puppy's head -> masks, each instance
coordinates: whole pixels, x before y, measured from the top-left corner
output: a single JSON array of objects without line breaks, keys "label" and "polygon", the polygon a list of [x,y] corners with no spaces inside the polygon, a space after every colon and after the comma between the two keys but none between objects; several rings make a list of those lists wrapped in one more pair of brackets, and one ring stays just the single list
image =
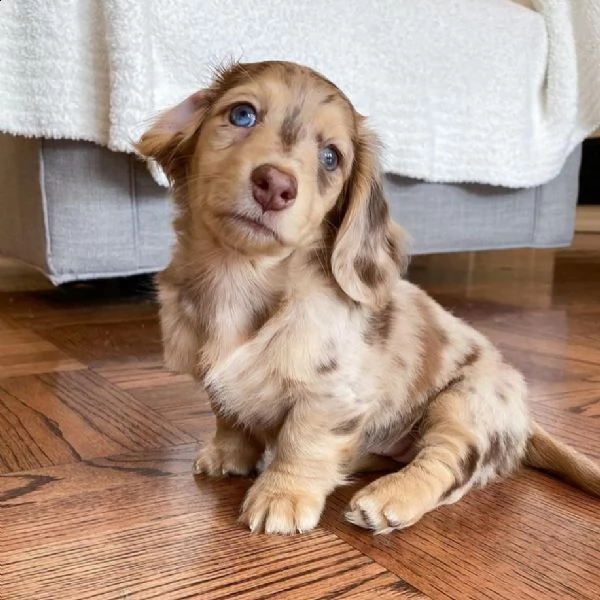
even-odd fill
[{"label": "puppy's head", "polygon": [[200,220],[223,245],[253,255],[284,255],[297,248],[307,247],[327,238],[331,238],[331,270],[341,288],[356,301],[374,305],[381,303],[388,294],[391,281],[397,277],[400,265],[399,232],[390,221],[379,174],[376,140],[350,102],[335,85],[310,69],[290,63],[265,62],[249,64],[237,64],[219,72],[210,87],[194,94],[160,117],[151,129],[144,134],[137,147],[141,154],[158,161],[174,185],[179,202],[184,204],[191,226]]}]

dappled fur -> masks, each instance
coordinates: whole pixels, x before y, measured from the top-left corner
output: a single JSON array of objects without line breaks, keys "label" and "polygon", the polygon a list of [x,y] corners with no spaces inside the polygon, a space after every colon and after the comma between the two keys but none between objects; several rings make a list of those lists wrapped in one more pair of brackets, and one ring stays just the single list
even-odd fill
[{"label": "dappled fur", "polygon": [[[554,440],[532,423],[527,409],[525,382],[484,336],[444,310],[417,287],[401,279],[406,263],[403,232],[390,218],[379,167],[377,139],[343,93],[321,75],[292,63],[233,64],[219,72],[211,85],[160,116],[138,144],[139,153],[159,162],[172,182],[177,214],[174,225],[177,238],[170,265],[158,277],[165,359],[170,369],[190,374],[205,386],[218,422],[214,439],[200,450],[194,471],[214,476],[251,473],[261,461],[264,469],[245,498],[240,519],[253,530],[288,534],[316,527],[328,494],[355,472],[404,464],[359,491],[351,501],[346,517],[354,523],[381,533],[408,526],[441,504],[455,502],[473,487],[513,472],[527,459],[537,467],[553,470],[596,494],[600,490],[598,466]],[[297,196],[291,206],[279,211],[264,210],[252,199],[250,173],[261,164],[272,165],[297,181]],[[229,110],[239,102],[250,102],[257,110],[258,124],[246,130],[228,123]],[[339,168],[327,172],[319,162],[319,150],[333,144],[340,154]]]}]

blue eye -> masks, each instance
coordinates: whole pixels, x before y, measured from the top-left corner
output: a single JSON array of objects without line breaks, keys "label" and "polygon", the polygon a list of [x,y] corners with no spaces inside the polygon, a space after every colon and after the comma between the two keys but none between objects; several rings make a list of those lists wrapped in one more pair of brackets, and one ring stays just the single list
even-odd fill
[{"label": "blue eye", "polygon": [[253,127],[256,123],[257,117],[255,108],[251,104],[245,103],[234,106],[230,112],[229,119],[230,123],[236,126],[236,127],[247,128]]},{"label": "blue eye", "polygon": [[324,168],[329,171],[334,171],[338,167],[339,161],[339,155],[335,147],[331,146],[327,146],[320,151],[319,159]]}]

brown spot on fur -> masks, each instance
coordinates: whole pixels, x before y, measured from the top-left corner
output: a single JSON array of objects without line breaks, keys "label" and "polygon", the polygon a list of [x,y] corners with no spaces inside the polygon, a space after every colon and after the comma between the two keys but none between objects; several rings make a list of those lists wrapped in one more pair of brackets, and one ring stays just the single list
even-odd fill
[{"label": "brown spot on fur", "polygon": [[273,315],[282,307],[284,300],[283,294],[279,294],[273,296],[268,302],[259,306],[253,307],[253,310],[250,316],[250,330],[251,334],[256,334]]},{"label": "brown spot on fur", "polygon": [[444,500],[457,490],[469,483],[474,474],[480,459],[480,454],[476,446],[472,444],[469,444],[464,457],[460,460],[459,467],[459,471],[456,475],[454,484],[443,494],[440,499]]},{"label": "brown spot on fur", "polygon": [[431,399],[438,396],[440,383],[439,378],[442,362],[442,356],[449,342],[448,336],[438,323],[431,302],[424,294],[420,294],[415,299],[424,324],[422,331],[422,343],[421,362],[418,375],[413,383],[415,394],[424,395]]},{"label": "brown spot on fur", "polygon": [[393,278],[393,267],[397,265],[399,277],[403,260],[399,253],[398,244],[395,238],[400,238],[400,229],[391,222],[388,208],[376,164],[374,142],[369,136],[363,135],[354,140],[355,146],[354,160],[351,174],[328,219],[341,234],[336,240],[336,245],[345,249],[340,255],[352,265],[354,273],[362,285],[363,291],[372,299],[381,300]]},{"label": "brown spot on fur", "polygon": [[450,342],[450,340],[447,334],[443,329],[439,328],[436,331],[436,335],[438,339],[439,344],[443,347],[447,346]]},{"label": "brown spot on fur", "polygon": [[509,400],[508,394],[505,386],[502,387],[496,390],[496,394],[499,400],[504,404],[508,404]]},{"label": "brown spot on fur", "polygon": [[375,229],[383,227],[387,224],[389,217],[389,211],[387,203],[384,199],[383,189],[381,183],[377,180],[373,180],[371,183],[370,196],[368,203],[368,209],[367,213],[368,225],[370,229]]},{"label": "brown spot on fur", "polygon": [[496,432],[490,436],[488,447],[482,459],[482,465],[489,465],[493,467],[499,475],[503,475],[508,474],[512,469],[516,461],[517,453],[513,451],[514,447],[514,441],[510,434],[506,432],[501,435]]},{"label": "brown spot on fur", "polygon": [[434,392],[433,397],[437,397],[440,394],[448,391],[453,388],[457,386],[465,380],[464,374],[459,374],[451,379],[447,384],[440,389]]},{"label": "brown spot on fur", "polygon": [[291,111],[287,113],[283,121],[280,132],[280,137],[285,151],[288,151],[295,144],[300,133],[302,125],[302,120],[300,119],[301,109],[299,106],[295,106]]},{"label": "brown spot on fur", "polygon": [[307,264],[318,270],[327,280],[331,290],[336,294],[338,301],[353,308],[358,308],[359,304],[348,296],[341,288],[333,275],[331,267],[331,240],[328,238],[329,232],[326,227],[324,232],[325,242],[325,247],[314,248],[308,251],[306,259]]},{"label": "brown spot on fur", "polygon": [[402,370],[404,370],[407,368],[407,364],[405,360],[400,356],[394,356],[394,364]]},{"label": "brown spot on fur", "polygon": [[519,458],[516,446],[516,441],[510,434],[505,432],[503,435],[504,458],[501,464],[499,464],[499,471],[501,475],[506,475],[512,471],[519,461]]},{"label": "brown spot on fur", "polygon": [[[252,307],[248,322],[247,338],[250,339],[254,338],[266,323],[277,313],[285,308],[285,298],[282,293],[272,294],[272,297],[259,305]],[[277,340],[279,335],[275,334],[268,343],[267,348]]]},{"label": "brown spot on fur", "polygon": [[332,372],[336,370],[338,366],[338,362],[335,357],[331,357],[326,361],[318,365],[317,370],[317,374],[327,374]]},{"label": "brown spot on fur", "polygon": [[271,315],[271,311],[269,307],[265,306],[255,308],[250,317],[250,329],[253,334],[259,330],[264,325]]},{"label": "brown spot on fur", "polygon": [[480,457],[480,453],[475,445],[469,444],[467,452],[462,462],[462,480],[466,483],[471,479],[477,467],[478,462]]},{"label": "brown spot on fur", "polygon": [[382,244],[384,250],[396,266],[400,275],[403,275],[407,267],[407,258],[402,248],[399,247],[399,242],[402,243],[403,237],[402,231],[394,225],[390,226],[389,206],[386,200],[382,184],[380,181],[376,180],[371,185],[370,197],[368,207],[368,219],[369,227],[374,234],[380,231],[379,235],[383,236]]},{"label": "brown spot on fur", "polygon": [[386,243],[386,251],[390,256],[398,269],[402,276],[406,270],[407,266],[407,261],[393,236],[388,234],[385,241]]},{"label": "brown spot on fur", "polygon": [[328,94],[321,102],[321,105],[324,105],[329,104],[335,101],[338,96],[338,95],[334,93],[330,93],[332,94]]},{"label": "brown spot on fur", "polygon": [[504,453],[500,437],[498,433],[494,433],[490,438],[488,447],[484,455],[483,454],[482,464],[487,464],[491,463],[496,465]]},{"label": "brown spot on fur", "polygon": [[481,356],[481,352],[482,352],[480,347],[474,344],[470,349],[460,363],[459,362],[458,368],[460,369],[471,366],[478,361]]},{"label": "brown spot on fur", "polygon": [[368,287],[373,288],[383,283],[385,279],[384,275],[373,260],[363,255],[359,255],[355,258],[354,267],[361,281]]},{"label": "brown spot on fur", "polygon": [[354,432],[357,429],[361,422],[361,417],[355,417],[353,418],[341,423],[332,429],[332,433],[339,435],[347,435]]},{"label": "brown spot on fur", "polygon": [[266,343],[264,348],[265,352],[270,351],[273,345],[274,345],[279,342],[279,341],[282,337],[284,334],[282,329],[277,329],[279,330],[275,331],[271,337]]},{"label": "brown spot on fur", "polygon": [[371,345],[380,344],[385,344],[390,336],[394,320],[395,305],[391,299],[383,308],[370,314],[368,319],[366,331],[364,333],[364,338],[367,343]]},{"label": "brown spot on fur", "polygon": [[[452,378],[444,387],[440,389],[438,393],[442,393],[460,382],[464,381],[465,377],[463,369],[472,365],[479,360],[482,351],[480,347],[474,344],[469,350],[461,361],[457,365],[454,376]],[[450,341],[447,335],[441,330],[438,335],[438,340],[442,346],[446,346]],[[471,386],[468,390],[469,393],[476,394],[477,390]]]}]

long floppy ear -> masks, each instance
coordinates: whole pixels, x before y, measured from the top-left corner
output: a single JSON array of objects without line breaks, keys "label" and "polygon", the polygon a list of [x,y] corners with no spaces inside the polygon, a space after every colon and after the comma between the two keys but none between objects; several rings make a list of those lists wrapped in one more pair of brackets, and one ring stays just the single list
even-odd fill
[{"label": "long floppy ear", "polygon": [[384,193],[378,158],[379,145],[376,136],[364,126],[361,118],[357,140],[355,144],[355,154],[352,172],[341,199],[339,216],[341,222],[334,242],[331,261],[332,271],[337,283],[347,295],[357,302],[376,307],[384,305],[389,299],[392,285],[406,270],[407,260],[404,250],[404,232],[390,219],[388,206]]},{"label": "long floppy ear", "polygon": [[139,141],[135,146],[137,151],[143,156],[154,160],[161,166],[167,176],[171,181],[175,180],[185,165],[185,159],[191,155],[193,151],[192,145],[204,117],[214,97],[214,91],[210,88],[192,94],[176,106],[162,113],[150,128],[144,133]]}]

